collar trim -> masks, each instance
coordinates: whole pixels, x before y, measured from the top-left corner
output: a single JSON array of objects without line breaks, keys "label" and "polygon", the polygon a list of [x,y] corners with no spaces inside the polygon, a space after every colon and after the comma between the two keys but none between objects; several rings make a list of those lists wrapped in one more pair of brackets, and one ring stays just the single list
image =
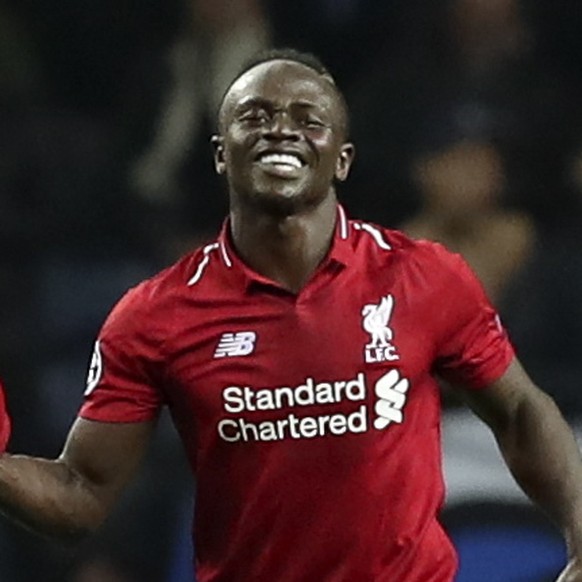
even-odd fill
[{"label": "collar trim", "polygon": [[349,237],[349,224],[347,219],[346,214],[342,206],[338,204],[337,208],[338,210],[339,226],[339,230],[340,236],[342,240],[347,240]]},{"label": "collar trim", "polygon": [[227,268],[232,268],[233,264],[233,263],[230,257],[225,244],[225,239],[226,237],[221,234],[218,245],[219,245],[220,250],[222,258]]},{"label": "collar trim", "polygon": [[[239,258],[233,245],[230,233],[230,221],[228,217],[224,220],[217,242],[204,248],[205,257],[199,266],[196,275],[190,280],[196,282],[201,276],[198,271],[203,271],[209,259],[206,253],[218,248],[220,252],[220,256],[225,266],[239,276],[247,288],[253,283],[275,284],[259,274],[255,272]],[[320,268],[326,265],[331,261],[345,266],[349,265],[355,252],[350,241],[350,223],[342,206],[338,204],[336,223],[330,249]],[[207,247],[213,247],[207,251]]]}]

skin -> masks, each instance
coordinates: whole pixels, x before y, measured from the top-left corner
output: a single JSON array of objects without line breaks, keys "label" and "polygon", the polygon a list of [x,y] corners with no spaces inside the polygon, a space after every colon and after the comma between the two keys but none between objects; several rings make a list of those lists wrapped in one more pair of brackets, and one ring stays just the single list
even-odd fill
[{"label": "skin", "polygon": [[[220,134],[212,137],[215,153],[215,166],[218,174],[227,176],[229,186],[231,230],[234,244],[242,258],[255,270],[293,292],[300,290],[319,264],[329,248],[336,217],[336,200],[334,181],[344,181],[348,176],[354,154],[354,145],[345,141],[345,111],[332,82],[306,66],[285,61],[274,61],[257,66],[234,83],[225,99],[219,115]],[[294,152],[303,160],[304,166],[298,171],[290,174],[280,173],[258,162],[256,157],[265,152]]]},{"label": "skin", "polygon": [[[298,63],[276,61],[253,68],[231,88],[220,114],[220,133],[213,138],[217,173],[226,175],[230,190],[233,243],[244,259],[259,272],[295,293],[305,284],[329,248],[336,215],[334,181],[346,179],[355,149],[346,141],[340,103],[330,81]],[[103,521],[142,458],[153,429],[152,423],[116,424],[78,420],[73,425],[62,454],[56,461],[4,454],[0,459],[0,508],[4,513],[39,532],[73,538],[94,530]],[[501,378],[483,390],[471,391],[461,386],[456,387],[473,410],[491,427],[510,470],[524,491],[562,528],[571,559],[558,582],[582,582],[582,465],[574,436],[551,399],[534,385],[516,360]],[[264,146],[279,151],[292,147],[304,156],[306,164],[297,172],[287,175],[257,164],[255,158]],[[313,100],[322,125],[299,120],[297,103]],[[261,98],[260,115],[244,119],[247,97]]]}]

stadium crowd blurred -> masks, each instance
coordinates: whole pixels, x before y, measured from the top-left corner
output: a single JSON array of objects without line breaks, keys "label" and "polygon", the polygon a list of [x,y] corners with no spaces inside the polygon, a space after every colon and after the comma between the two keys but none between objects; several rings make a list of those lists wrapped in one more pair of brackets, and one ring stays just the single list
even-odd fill
[{"label": "stadium crowd blurred", "polygon": [[[358,149],[354,172],[339,194],[350,214],[440,241],[464,255],[479,274],[502,315],[526,367],[574,423],[582,420],[582,127],[582,16],[573,0],[353,0],[153,0],[139,4],[109,0],[0,0],[0,290],[0,372],[6,380],[15,427],[12,450],[56,456],[81,400],[88,357],[95,334],[107,312],[127,287],[155,272],[216,231],[227,208],[223,187],[213,174],[208,138],[213,128],[215,109],[228,81],[251,54],[266,46],[291,46],[318,54],[335,74],[352,110],[352,137]],[[78,550],[63,549],[0,523],[0,571],[2,580],[60,582],[182,582],[180,559],[189,552],[182,534],[189,520],[191,483],[172,429],[164,420],[143,471],[102,533]]]}]

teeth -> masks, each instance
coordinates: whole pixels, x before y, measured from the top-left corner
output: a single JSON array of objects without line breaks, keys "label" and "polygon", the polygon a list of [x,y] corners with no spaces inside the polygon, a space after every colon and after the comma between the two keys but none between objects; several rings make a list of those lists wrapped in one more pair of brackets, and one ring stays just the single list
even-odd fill
[{"label": "teeth", "polygon": [[292,166],[296,168],[301,168],[302,164],[301,160],[297,156],[290,154],[278,154],[272,153],[263,155],[260,159],[262,163],[271,164],[279,164],[288,165]]}]

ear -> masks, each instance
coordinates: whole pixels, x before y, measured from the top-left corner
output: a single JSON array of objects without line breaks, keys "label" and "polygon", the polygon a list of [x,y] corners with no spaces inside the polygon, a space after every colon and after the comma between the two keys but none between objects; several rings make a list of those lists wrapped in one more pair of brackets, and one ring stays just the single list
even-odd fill
[{"label": "ear", "polygon": [[216,134],[211,137],[210,141],[214,151],[214,161],[215,171],[220,175],[224,174],[226,170],[226,166],[224,156],[224,139],[220,134]]},{"label": "ear", "polygon": [[355,146],[351,143],[347,142],[342,145],[340,151],[336,164],[335,177],[337,180],[342,182],[346,180],[349,174],[350,169],[355,156]]}]

